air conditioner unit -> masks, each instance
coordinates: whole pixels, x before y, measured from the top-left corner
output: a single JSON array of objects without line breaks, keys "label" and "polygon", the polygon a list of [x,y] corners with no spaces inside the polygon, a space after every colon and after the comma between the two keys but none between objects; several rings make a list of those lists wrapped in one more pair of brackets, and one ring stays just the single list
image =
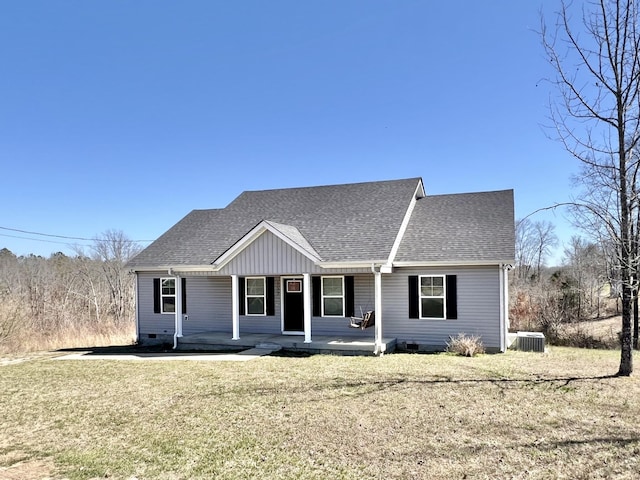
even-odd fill
[{"label": "air conditioner unit", "polygon": [[517,332],[517,349],[522,351],[545,352],[545,338],[543,333],[537,332]]}]

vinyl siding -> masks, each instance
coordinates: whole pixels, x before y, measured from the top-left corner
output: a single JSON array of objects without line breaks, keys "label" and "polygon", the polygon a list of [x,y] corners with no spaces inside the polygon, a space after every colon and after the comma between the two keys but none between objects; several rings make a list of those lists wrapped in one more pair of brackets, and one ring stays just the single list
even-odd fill
[{"label": "vinyl siding", "polygon": [[275,315],[269,316],[240,316],[239,322],[240,324],[240,336],[243,332],[250,333],[279,334],[281,333],[281,318],[280,313],[281,297],[280,278],[276,277],[274,281],[275,301]]},{"label": "vinyl siding", "polygon": [[[499,266],[492,267],[398,269],[391,275],[383,275],[382,293],[383,301],[383,336],[397,338],[399,342],[416,343],[438,349],[444,349],[450,336],[455,336],[459,333],[480,336],[485,347],[500,348],[500,293]],[[441,275],[457,275],[457,301],[458,319],[451,320],[410,319],[408,311],[408,276],[413,275]]]},{"label": "vinyl siding", "polygon": [[[397,338],[398,342],[415,343],[437,349],[444,349],[449,337],[462,333],[481,336],[484,346],[491,348],[500,348],[500,297],[499,266],[489,267],[442,268],[397,268],[394,274],[382,274],[383,336],[387,338]],[[187,320],[182,323],[184,335],[208,331],[232,333],[232,315],[231,278],[227,276],[187,276]],[[458,318],[454,320],[409,319],[408,306],[408,275],[430,275],[457,275],[457,302]],[[175,318],[173,314],[154,314],[153,309],[153,278],[167,276],[156,273],[138,273],[138,304],[139,339],[145,339],[150,334],[161,336],[173,335]],[[280,334],[282,328],[281,305],[281,277],[275,276],[275,316],[240,316],[240,333],[257,333]],[[312,317],[312,335],[334,335],[342,337],[374,338],[374,327],[363,330],[349,328],[349,319],[341,317]],[[354,279],[354,315],[359,316],[361,311],[374,310],[374,276],[370,274],[355,274]]]},{"label": "vinyl siding", "polygon": [[[186,277],[187,303],[187,312],[188,318],[183,323],[183,335],[207,331],[232,332],[231,305],[231,277]],[[174,335],[175,314],[155,314],[153,307],[153,278],[168,277],[157,273],[139,273],[138,278],[139,293],[138,317],[139,339],[145,339],[149,334],[164,335]]]},{"label": "vinyl siding", "polygon": [[[342,317],[313,317],[312,319],[312,335],[337,335],[345,337],[374,337],[374,328],[369,328],[364,330],[349,328],[349,319]],[[375,309],[375,299],[374,276],[371,274],[367,275],[354,275],[354,316],[360,316],[361,308],[363,312]]]},{"label": "vinyl siding", "polygon": [[138,273],[138,299],[139,303],[138,310],[139,334],[139,341],[147,338],[149,334],[160,335],[174,335],[175,319],[175,314],[158,314],[154,313],[153,278],[169,277],[158,273],[151,274]]},{"label": "vinyl siding", "polygon": [[187,293],[187,308],[188,320],[183,321],[183,334],[186,335],[208,331],[223,332],[232,332],[231,277],[186,277]]}]

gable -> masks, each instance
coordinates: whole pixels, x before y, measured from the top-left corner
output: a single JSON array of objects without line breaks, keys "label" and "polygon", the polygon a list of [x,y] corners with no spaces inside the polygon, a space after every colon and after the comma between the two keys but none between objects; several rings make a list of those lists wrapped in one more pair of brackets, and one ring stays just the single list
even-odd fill
[{"label": "gable", "polygon": [[311,251],[324,262],[333,263],[355,262],[366,263],[386,261],[395,247],[408,208],[415,196],[424,194],[420,177],[400,180],[244,192],[225,208],[212,210],[194,210],[128,263],[128,267],[136,269],[181,266],[214,266],[259,223],[267,221],[305,251]]},{"label": "gable", "polygon": [[265,230],[247,246],[238,253],[219,270],[218,274],[259,275],[284,275],[302,272],[319,273],[323,271],[311,259],[278,237],[269,230]]}]

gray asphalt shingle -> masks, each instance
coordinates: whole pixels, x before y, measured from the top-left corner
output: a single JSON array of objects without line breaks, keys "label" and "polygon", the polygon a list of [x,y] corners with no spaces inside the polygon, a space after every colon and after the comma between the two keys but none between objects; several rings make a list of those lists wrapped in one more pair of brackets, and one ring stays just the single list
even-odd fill
[{"label": "gray asphalt shingle", "polygon": [[131,268],[179,265],[207,265],[212,263],[253,228],[263,220],[295,227],[325,262],[384,260],[388,257],[406,211],[420,182],[420,177],[401,180],[244,192],[223,209],[207,210],[194,210],[128,263]]},{"label": "gray asphalt shingle", "polygon": [[395,260],[400,262],[451,263],[490,262],[513,262],[515,257],[515,235],[513,190],[428,196],[418,200],[397,254]]},{"label": "gray asphalt shingle", "polygon": [[[361,262],[384,261],[388,258],[404,217],[421,179],[413,178],[401,180],[244,192],[223,209],[194,210],[128,263],[130,268],[191,265],[210,265],[263,220],[304,248],[319,255],[323,262]],[[430,196],[418,199],[395,260],[399,262],[439,263],[513,261],[515,245],[513,190]]]}]

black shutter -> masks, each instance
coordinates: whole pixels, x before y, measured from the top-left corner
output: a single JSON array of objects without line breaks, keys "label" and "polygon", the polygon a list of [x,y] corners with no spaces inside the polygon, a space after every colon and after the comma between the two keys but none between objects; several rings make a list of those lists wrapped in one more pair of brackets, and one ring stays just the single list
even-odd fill
[{"label": "black shutter", "polygon": [[274,277],[266,277],[266,315],[271,316],[275,316],[275,281]]},{"label": "black shutter", "polygon": [[312,292],[313,316],[317,317],[321,316],[321,277],[312,277]]},{"label": "black shutter", "polygon": [[345,308],[346,306],[345,315],[346,317],[350,317],[354,315],[354,276],[345,276]]},{"label": "black shutter", "polygon": [[239,315],[245,315],[245,278],[243,277],[238,277],[238,293],[239,311]]},{"label": "black shutter", "polygon": [[186,278],[182,276],[181,281],[181,287],[182,309],[182,313],[185,314],[187,313],[187,301],[186,282]]},{"label": "black shutter", "polygon": [[409,302],[409,318],[415,319],[419,318],[419,305],[418,276],[408,276]]},{"label": "black shutter", "polygon": [[446,275],[446,301],[447,319],[457,319],[457,275]]},{"label": "black shutter", "polygon": [[160,278],[154,278],[153,281],[153,287],[154,309],[154,313],[161,313],[161,303]]}]

